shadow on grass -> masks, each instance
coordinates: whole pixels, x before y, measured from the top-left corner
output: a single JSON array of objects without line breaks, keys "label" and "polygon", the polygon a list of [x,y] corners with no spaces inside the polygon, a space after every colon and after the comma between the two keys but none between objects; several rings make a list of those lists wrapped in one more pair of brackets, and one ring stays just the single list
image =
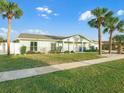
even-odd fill
[{"label": "shadow on grass", "polygon": [[5,71],[15,70],[29,68],[39,67],[52,65],[55,64],[68,63],[73,62],[77,62],[85,60],[100,58],[100,57],[97,56],[96,53],[88,53],[82,54],[84,53],[80,54],[78,53],[76,54],[56,54],[52,55],[52,54],[43,55],[37,54],[28,55],[24,55],[8,56],[0,56],[0,72]]},{"label": "shadow on grass", "polygon": [[22,56],[0,56],[0,72],[5,71],[16,70],[21,69],[30,68],[44,66],[50,65],[48,63],[41,60],[29,58]]}]

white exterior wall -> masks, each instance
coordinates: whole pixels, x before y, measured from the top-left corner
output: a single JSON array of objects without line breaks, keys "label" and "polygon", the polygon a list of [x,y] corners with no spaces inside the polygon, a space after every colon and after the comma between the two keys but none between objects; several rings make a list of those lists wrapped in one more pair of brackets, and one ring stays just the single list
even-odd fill
[{"label": "white exterior wall", "polygon": [[54,42],[46,41],[23,41],[21,40],[20,42],[21,46],[26,46],[27,48],[26,52],[27,51],[30,51],[30,43],[33,42],[37,42],[37,52],[49,52],[51,49],[51,43],[55,43]]},{"label": "white exterior wall", "polygon": [[38,41],[38,51],[41,52],[49,52],[51,49],[51,43],[53,42],[43,41]]}]

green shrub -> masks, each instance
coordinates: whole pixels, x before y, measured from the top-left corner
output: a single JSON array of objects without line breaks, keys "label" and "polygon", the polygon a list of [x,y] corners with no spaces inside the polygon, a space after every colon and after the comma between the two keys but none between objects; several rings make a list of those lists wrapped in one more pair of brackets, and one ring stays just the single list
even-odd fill
[{"label": "green shrub", "polygon": [[54,50],[50,50],[49,53],[56,53],[56,51]]},{"label": "green shrub", "polygon": [[35,54],[35,52],[31,51],[27,51],[26,54]]},{"label": "green shrub", "polygon": [[49,53],[53,53],[51,54],[58,53],[62,53],[60,51],[54,50],[50,50]]},{"label": "green shrub", "polygon": [[70,53],[70,51],[66,50],[68,51],[64,51],[64,53]]},{"label": "green shrub", "polygon": [[26,54],[45,54],[42,52],[40,52],[36,51],[38,52],[31,51],[27,51]]},{"label": "green shrub", "polygon": [[76,53],[73,51],[71,51],[71,53]]},{"label": "green shrub", "polygon": [[84,52],[97,52],[97,50],[95,49],[90,49],[88,50],[84,50]]},{"label": "green shrub", "polygon": [[22,53],[20,54],[25,54],[26,52],[26,46],[22,46],[20,52]]}]

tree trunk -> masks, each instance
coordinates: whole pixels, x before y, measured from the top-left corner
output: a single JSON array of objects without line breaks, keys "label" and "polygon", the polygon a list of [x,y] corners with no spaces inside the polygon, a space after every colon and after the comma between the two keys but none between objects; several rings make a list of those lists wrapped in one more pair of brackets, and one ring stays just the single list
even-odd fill
[{"label": "tree trunk", "polygon": [[11,38],[10,40],[11,34],[11,21],[13,20],[9,19],[8,20],[8,33],[7,46],[7,51],[8,49],[7,54],[10,55],[10,46]]},{"label": "tree trunk", "polygon": [[110,31],[109,44],[109,54],[111,54],[112,48],[112,31]]},{"label": "tree trunk", "polygon": [[103,54],[102,53],[102,37],[101,26],[99,26],[98,31],[98,37],[99,49],[99,55]]}]

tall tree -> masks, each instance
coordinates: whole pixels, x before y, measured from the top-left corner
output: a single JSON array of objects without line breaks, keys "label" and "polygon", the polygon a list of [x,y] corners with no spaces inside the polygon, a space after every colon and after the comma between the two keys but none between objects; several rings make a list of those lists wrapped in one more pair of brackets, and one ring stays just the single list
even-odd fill
[{"label": "tall tree", "polygon": [[106,26],[103,32],[104,33],[108,32],[110,36],[109,37],[109,54],[111,54],[112,46],[112,37],[113,33],[116,29],[116,26],[119,20],[117,17],[112,17],[105,19],[105,26]]},{"label": "tall tree", "polygon": [[120,32],[124,31],[124,21],[119,21],[118,17],[109,17],[111,18],[107,18],[105,21],[105,26],[104,33],[108,32],[110,36],[109,37],[109,54],[111,54],[112,48],[112,42],[113,32],[116,31]]},{"label": "tall tree", "polygon": [[113,12],[108,10],[109,9],[103,8],[99,8],[99,7],[91,11],[92,15],[94,15],[94,18],[89,21],[88,23],[91,27],[99,29],[98,30],[98,36],[99,50],[99,55],[103,54],[102,53],[102,34],[101,27],[104,26],[104,21],[107,17],[112,16]]},{"label": "tall tree", "polygon": [[4,10],[4,13],[2,14],[3,18],[7,18],[8,20],[8,36],[7,40],[8,50],[8,55],[10,55],[10,45],[11,37],[10,39],[11,33],[11,27],[13,16],[15,19],[19,19],[23,14],[22,10],[20,9],[18,5],[14,2],[7,2],[2,5]]},{"label": "tall tree", "polygon": [[113,37],[113,41],[114,40],[117,45],[118,43],[118,53],[121,54],[122,46],[124,46],[124,35],[117,35]]}]

